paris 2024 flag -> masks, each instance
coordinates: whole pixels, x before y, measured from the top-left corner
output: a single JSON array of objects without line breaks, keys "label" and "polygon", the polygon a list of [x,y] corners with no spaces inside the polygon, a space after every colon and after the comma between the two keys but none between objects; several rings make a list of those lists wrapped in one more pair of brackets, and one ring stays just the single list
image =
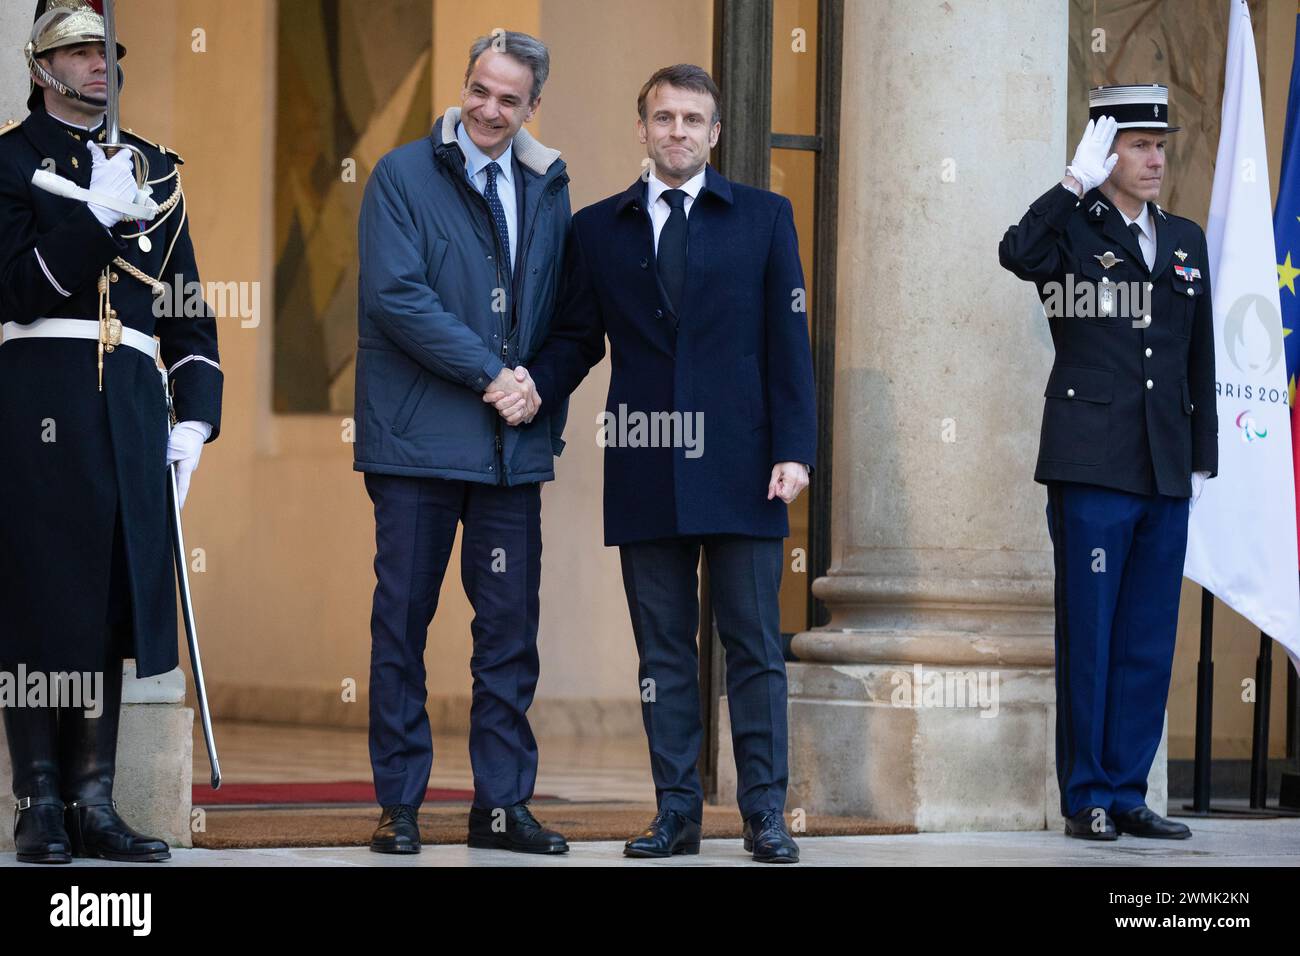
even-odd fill
[{"label": "paris 2024 flag", "polygon": [[1248,8],[1244,0],[1231,0],[1221,127],[1207,232],[1213,300],[1219,452],[1218,476],[1207,482],[1191,513],[1185,574],[1286,647],[1294,664],[1300,670],[1300,570],[1297,565],[1297,530],[1291,428],[1266,147],[1257,61]]}]

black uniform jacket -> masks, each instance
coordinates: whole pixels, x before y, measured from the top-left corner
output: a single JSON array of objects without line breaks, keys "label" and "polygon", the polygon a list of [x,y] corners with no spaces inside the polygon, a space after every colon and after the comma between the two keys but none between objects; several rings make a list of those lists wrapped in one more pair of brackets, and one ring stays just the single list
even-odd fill
[{"label": "black uniform jacket", "polygon": [[1035,201],[1019,224],[1008,229],[998,249],[1001,265],[1022,279],[1035,283],[1046,310],[1056,356],[1046,388],[1036,480],[1081,482],[1137,493],[1190,497],[1192,472],[1217,473],[1218,447],[1211,289],[1205,236],[1198,224],[1148,204],[1156,236],[1155,268],[1148,270],[1138,242],[1111,201],[1094,189],[1081,199],[1059,183]]},{"label": "black uniform jacket", "polygon": [[[167,406],[164,379],[154,359],[123,344],[104,357],[103,392],[97,386],[97,345],[89,340],[13,337],[0,345],[0,475],[5,501],[0,510],[0,666],[49,670],[93,670],[100,664],[109,636],[109,617],[130,623],[115,629],[114,640],[127,656],[135,656],[141,677],[161,673],[177,666],[177,620],[166,489]],[[135,221],[104,229],[83,201],[60,197],[31,185],[33,172],[43,166],[88,189],[93,163],[86,141],[91,135],[102,142],[102,126],[88,133],[61,123],[39,107],[21,124],[0,131],[0,322],[27,324],[41,317],[99,319],[97,280],[108,267],[110,303],[123,325],[157,337],[174,396],[176,419],[206,421],[219,433],[222,383],[214,317],[202,301],[182,193],[168,209],[142,249]],[[180,156],[127,132],[123,137],[148,155],[154,200],[166,204],[179,185]],[[170,288],[157,316],[153,288],[113,262],[117,256]],[[125,558],[113,569],[114,545]]]}]

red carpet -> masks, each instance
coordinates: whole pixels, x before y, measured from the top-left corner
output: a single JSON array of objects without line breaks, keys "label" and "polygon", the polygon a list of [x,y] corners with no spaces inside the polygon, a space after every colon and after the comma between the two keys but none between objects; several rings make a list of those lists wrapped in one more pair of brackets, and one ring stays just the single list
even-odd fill
[{"label": "red carpet", "polygon": [[[220,790],[214,791],[210,786],[195,784],[192,788],[192,799],[194,807],[236,806],[266,804],[361,804],[377,806],[377,799],[373,783],[368,781],[343,781],[323,783],[269,783],[223,784]],[[431,788],[426,791],[425,803],[470,803],[473,797],[472,790],[441,789]]]}]

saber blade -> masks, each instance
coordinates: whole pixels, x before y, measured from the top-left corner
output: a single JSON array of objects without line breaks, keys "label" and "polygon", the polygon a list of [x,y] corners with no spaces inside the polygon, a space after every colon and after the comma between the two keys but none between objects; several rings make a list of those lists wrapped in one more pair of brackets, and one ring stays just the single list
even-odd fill
[{"label": "saber blade", "polygon": [[195,691],[211,772],[211,786],[215,790],[221,786],[221,772],[211,720],[200,654],[191,594],[176,479],[175,464],[168,467],[173,549],[183,613],[190,654]]},{"label": "saber blade", "polygon": [[121,145],[120,132],[120,101],[117,38],[115,18],[115,0],[102,0],[105,41],[106,80],[107,102],[105,125],[106,134],[105,146],[117,146]]}]

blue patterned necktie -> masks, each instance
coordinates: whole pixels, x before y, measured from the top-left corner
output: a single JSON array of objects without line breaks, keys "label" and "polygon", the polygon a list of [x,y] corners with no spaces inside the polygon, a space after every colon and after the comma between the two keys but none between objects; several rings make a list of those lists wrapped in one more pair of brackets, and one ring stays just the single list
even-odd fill
[{"label": "blue patterned necktie", "polygon": [[497,175],[500,171],[500,166],[495,161],[486,165],[487,181],[484,196],[490,209],[503,252],[504,273],[508,283],[511,279],[512,269],[508,226],[504,209],[502,205],[497,191],[496,180]]}]

